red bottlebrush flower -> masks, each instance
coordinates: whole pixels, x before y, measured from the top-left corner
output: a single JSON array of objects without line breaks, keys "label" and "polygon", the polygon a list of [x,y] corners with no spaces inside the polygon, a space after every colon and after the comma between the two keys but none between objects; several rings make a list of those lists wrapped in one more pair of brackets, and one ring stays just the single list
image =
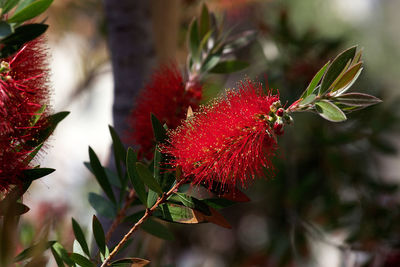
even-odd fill
[{"label": "red bottlebrush flower", "polygon": [[234,186],[239,184],[245,188],[251,180],[264,174],[264,168],[270,172],[274,169],[271,159],[275,154],[277,147],[276,139],[269,121],[272,103],[278,103],[279,97],[270,93],[264,94],[261,84],[256,84],[249,81],[244,81],[237,91],[231,90],[226,92],[226,96],[217,100],[208,107],[204,107],[176,129],[168,132],[169,142],[161,150],[173,158],[171,163],[173,167],[181,166],[184,177],[192,179],[192,183],[197,184],[201,183],[210,185],[214,182],[218,182],[225,186]]},{"label": "red bottlebrush flower", "polygon": [[185,88],[185,83],[181,74],[176,65],[164,65],[155,71],[146,85],[137,98],[135,107],[131,114],[130,125],[132,125],[133,131],[131,134],[131,138],[136,144],[140,145],[139,155],[144,156],[149,159],[152,157],[155,142],[154,140],[150,114],[153,113],[159,119],[162,124],[166,123],[170,129],[174,129],[180,124],[181,120],[185,118],[188,107],[197,108],[202,97],[202,88],[198,82],[192,82],[188,88]]},{"label": "red bottlebrush flower", "polygon": [[43,45],[43,39],[41,38],[28,43],[15,54],[14,56],[1,60],[0,73],[0,191],[5,191],[13,184],[19,184],[18,177],[24,169],[29,168],[27,158],[28,154],[35,149],[35,142],[31,142],[38,136],[36,135],[48,125],[42,116],[34,125],[32,120],[33,116],[44,106],[48,107],[49,92],[48,79],[47,52]]}]

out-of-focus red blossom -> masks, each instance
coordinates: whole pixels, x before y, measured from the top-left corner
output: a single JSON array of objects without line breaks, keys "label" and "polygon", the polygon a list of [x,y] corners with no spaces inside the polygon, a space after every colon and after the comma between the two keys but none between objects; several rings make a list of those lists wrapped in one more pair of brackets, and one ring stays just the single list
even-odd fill
[{"label": "out-of-focus red blossom", "polygon": [[169,65],[163,65],[156,70],[137,98],[136,103],[131,115],[130,124],[133,130],[129,137],[137,144],[140,145],[139,156],[150,159],[153,155],[154,141],[151,119],[151,112],[159,119],[162,124],[166,123],[170,129],[175,129],[186,116],[187,109],[190,105],[194,109],[198,108],[202,95],[202,87],[198,82],[194,81],[189,88],[185,88],[185,82],[178,68],[174,63]]},{"label": "out-of-focus red blossom", "polygon": [[168,131],[169,143],[163,147],[162,151],[172,157],[172,167],[181,166],[184,177],[191,179],[193,184],[203,183],[209,185],[216,181],[225,186],[231,186],[240,185],[246,188],[250,181],[264,174],[264,167],[269,173],[273,173],[274,169],[271,159],[275,154],[277,147],[276,139],[273,132],[267,121],[271,104],[279,100],[279,96],[270,93],[264,94],[261,84],[248,81],[242,82],[238,90],[228,90],[225,96],[217,100],[209,106],[202,108],[175,130]]},{"label": "out-of-focus red blossom", "polygon": [[5,59],[1,59],[3,69],[0,74],[0,192],[9,189],[10,185],[19,183],[18,177],[23,170],[30,167],[27,164],[27,155],[35,149],[32,145],[32,140],[37,136],[38,132],[48,126],[43,116],[33,127],[31,122],[33,115],[37,114],[38,110],[44,105],[48,106],[49,94],[48,78],[49,71],[47,63],[47,51],[44,47],[43,38],[39,38],[27,44],[14,55]]}]

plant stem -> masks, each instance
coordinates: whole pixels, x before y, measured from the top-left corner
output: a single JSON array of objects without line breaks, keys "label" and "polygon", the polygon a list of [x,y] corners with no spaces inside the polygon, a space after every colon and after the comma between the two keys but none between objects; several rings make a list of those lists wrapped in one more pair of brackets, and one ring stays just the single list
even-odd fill
[{"label": "plant stem", "polygon": [[187,180],[183,179],[179,181],[166,193],[164,192],[157,200],[155,204],[150,208],[146,209],[146,211],[142,218],[134,225],[118,244],[110,254],[104,261],[101,266],[102,267],[108,266],[110,261],[118,252],[121,248],[127,241],[134,232],[149,218],[159,205],[163,204],[168,198],[169,196],[173,194],[175,190],[179,188],[185,181]]},{"label": "plant stem", "polygon": [[132,203],[135,199],[135,192],[132,188],[129,192],[129,194],[126,199],[125,203],[123,207],[118,213],[115,219],[106,234],[106,241],[107,243],[110,239],[112,234],[121,222],[125,215],[127,210]]}]

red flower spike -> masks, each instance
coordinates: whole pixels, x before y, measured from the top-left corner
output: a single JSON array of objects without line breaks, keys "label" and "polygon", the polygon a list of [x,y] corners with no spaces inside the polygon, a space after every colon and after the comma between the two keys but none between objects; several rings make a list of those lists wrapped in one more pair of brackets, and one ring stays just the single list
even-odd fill
[{"label": "red flower spike", "polygon": [[10,185],[17,184],[20,182],[18,177],[24,169],[30,168],[27,164],[27,157],[34,149],[32,141],[42,129],[43,130],[47,125],[43,115],[35,125],[32,125],[32,118],[42,106],[48,106],[49,94],[48,78],[49,74],[47,62],[47,51],[43,45],[43,38],[41,38],[30,42],[18,51],[14,56],[1,60],[0,73],[0,178],[0,191],[5,191],[9,189]]},{"label": "red flower spike", "polygon": [[203,107],[189,119],[176,129],[168,131],[169,143],[162,147],[163,152],[172,156],[172,167],[181,166],[184,177],[192,180],[193,184],[203,184],[210,185],[215,181],[229,187],[239,185],[247,187],[250,181],[265,174],[264,168],[271,174],[274,170],[271,159],[275,154],[277,145],[273,129],[269,126],[268,119],[271,104],[279,99],[277,95],[273,95],[269,92],[266,96],[263,92],[262,85],[248,80],[241,83],[237,91],[230,90],[226,92],[226,96],[215,101],[209,106]]},{"label": "red flower spike", "polygon": [[189,106],[196,110],[202,97],[202,88],[198,82],[191,83],[191,86],[185,89],[185,84],[182,76],[176,65],[164,65],[155,71],[146,85],[137,98],[135,107],[131,115],[130,121],[133,131],[128,138],[140,146],[139,155],[151,159],[153,155],[154,144],[155,142],[151,123],[150,114],[153,113],[159,119],[162,124],[166,123],[170,129],[175,129],[186,116],[187,110]]}]

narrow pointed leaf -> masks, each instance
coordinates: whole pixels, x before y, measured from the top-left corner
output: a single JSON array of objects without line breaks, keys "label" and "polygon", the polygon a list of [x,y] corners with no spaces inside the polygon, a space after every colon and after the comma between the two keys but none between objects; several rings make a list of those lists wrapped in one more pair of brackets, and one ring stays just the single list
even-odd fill
[{"label": "narrow pointed leaf", "polygon": [[100,186],[108,197],[113,203],[117,203],[115,198],[110,184],[107,178],[105,171],[100,162],[97,156],[91,147],[89,147],[89,152],[90,164],[96,179],[98,182]]},{"label": "narrow pointed leaf", "polygon": [[118,176],[120,178],[121,184],[124,178],[123,175],[121,166],[121,162],[125,162],[124,161],[126,157],[126,150],[121,141],[118,135],[115,130],[112,126],[109,126],[109,129],[112,140],[114,155],[115,162],[117,170]]},{"label": "narrow pointed leaf", "polygon": [[52,245],[51,250],[52,254],[55,260],[58,267],[65,267],[65,266],[61,257],[54,248]]},{"label": "narrow pointed leaf", "polygon": [[20,1],[21,0],[8,0],[6,1],[5,1],[2,7],[1,14],[5,14],[7,13],[15,7]]},{"label": "narrow pointed leaf", "polygon": [[346,116],[342,110],[334,104],[328,101],[324,100],[315,103],[316,109],[319,115],[325,119],[334,122],[339,122],[347,120]]},{"label": "narrow pointed leaf", "polygon": [[94,263],[93,263],[88,259],[85,257],[81,255],[76,253],[72,253],[70,256],[70,257],[74,262],[82,267],[95,267]]},{"label": "narrow pointed leaf", "polygon": [[198,62],[200,60],[199,53],[199,48],[200,42],[199,33],[198,24],[196,19],[194,19],[191,24],[189,30],[189,37],[188,39],[189,45],[188,45],[190,53],[194,63]]},{"label": "narrow pointed leaf", "polygon": [[330,65],[327,71],[321,84],[320,93],[321,95],[325,93],[329,88],[331,85],[337,78],[343,70],[349,61],[350,61],[354,58],[357,48],[358,47],[354,46],[346,50],[337,56]]},{"label": "narrow pointed leaf", "polygon": [[39,253],[43,252],[48,249],[56,243],[56,241],[49,241],[45,242],[40,242],[37,244],[25,249],[14,258],[14,262],[17,262],[28,259],[38,254]]},{"label": "narrow pointed leaf", "polygon": [[138,173],[137,172],[136,168],[137,154],[138,153],[134,152],[132,148],[128,148],[127,154],[126,165],[129,178],[138,197],[143,204],[146,205],[147,201],[147,195],[145,187],[143,182],[140,178]]},{"label": "narrow pointed leaf", "polygon": [[79,243],[84,253],[88,256],[90,256],[90,254],[88,246],[83,232],[79,224],[72,218],[72,225],[74,233],[76,239]]},{"label": "narrow pointed leaf", "polygon": [[6,204],[4,201],[1,201],[0,204],[0,217],[10,213],[10,211],[11,211],[11,215],[18,216],[23,214],[29,211],[30,209],[30,208],[22,203],[16,202],[12,204],[12,210],[10,210],[9,206],[7,202]]},{"label": "narrow pointed leaf", "polygon": [[27,169],[22,172],[22,175],[25,180],[33,181],[34,180],[41,178],[50,174],[54,172],[55,170],[56,169],[48,168],[34,168],[32,169]]},{"label": "narrow pointed leaf", "polygon": [[159,184],[154,178],[152,174],[145,165],[139,162],[136,163],[136,168],[140,178],[143,182],[145,184],[152,190],[159,194],[162,194],[163,192]]},{"label": "narrow pointed leaf", "polygon": [[166,140],[167,136],[166,131],[161,123],[158,119],[154,114],[151,114],[151,119],[154,135],[155,139],[158,143],[163,142]]},{"label": "narrow pointed leaf", "polygon": [[343,94],[333,100],[337,103],[349,106],[365,107],[376,104],[377,104],[383,101],[374,96],[362,93],[346,93],[348,94]]},{"label": "narrow pointed leaf", "polygon": [[91,206],[95,209],[96,213],[110,219],[112,219],[116,217],[116,209],[114,205],[108,200],[102,196],[94,193],[90,191],[88,199]]},{"label": "narrow pointed leaf", "polygon": [[350,83],[359,76],[356,74],[362,71],[362,62],[359,62],[359,63],[355,65],[348,69],[340,79],[333,87],[331,91],[334,92],[343,88],[350,84]]},{"label": "narrow pointed leaf", "polygon": [[92,225],[93,231],[94,236],[95,240],[100,252],[105,256],[106,248],[105,236],[103,228],[101,224],[95,215],[93,215]]},{"label": "narrow pointed leaf", "polygon": [[8,20],[8,22],[13,23],[20,23],[31,19],[41,14],[45,11],[46,11],[53,1],[54,0],[38,0],[28,5],[21,10],[16,12]]},{"label": "narrow pointed leaf", "polygon": [[0,51],[0,57],[5,58],[11,55],[17,51],[26,43],[36,38],[44,33],[47,29],[49,25],[41,24],[28,24],[17,27],[14,32],[3,39],[0,43],[3,47]]},{"label": "narrow pointed leaf", "polygon": [[66,250],[60,243],[57,242],[53,244],[52,248],[52,252],[56,253],[62,260],[63,261],[69,266],[73,266],[74,264],[74,262],[70,259],[70,255],[69,254]]},{"label": "narrow pointed leaf", "polygon": [[173,240],[174,238],[174,236],[168,228],[162,224],[152,219],[148,219],[142,224],[141,228],[148,233],[159,238],[167,240]]},{"label": "narrow pointed leaf", "polygon": [[138,258],[125,258],[112,262],[111,265],[113,267],[142,267],[147,266],[150,262],[149,260]]},{"label": "narrow pointed leaf", "polygon": [[178,223],[187,224],[195,224],[207,222],[210,222],[225,228],[231,228],[230,224],[226,220],[223,216],[214,209],[210,207],[211,216],[208,216],[199,211],[190,208],[185,206],[174,204],[169,203],[165,204],[162,204],[158,210],[153,214],[156,216],[164,220]]},{"label": "narrow pointed leaf", "polygon": [[302,99],[306,98],[313,93],[315,89],[321,80],[326,71],[327,68],[330,62],[331,61],[329,61],[317,72],[304,92],[301,97]]},{"label": "narrow pointed leaf", "polygon": [[300,105],[307,105],[311,103],[315,100],[316,96],[315,94],[311,94],[309,95],[302,100],[299,104]]},{"label": "narrow pointed leaf", "polygon": [[211,215],[211,212],[207,204],[202,202],[202,201],[195,198],[182,193],[175,193],[169,198],[168,199],[169,202],[174,202],[179,204],[181,203],[185,206],[199,211],[209,216]]},{"label": "narrow pointed leaf", "polygon": [[207,4],[203,4],[202,10],[200,18],[199,32],[199,36],[201,40],[210,30],[210,18],[208,9],[206,5]]}]

